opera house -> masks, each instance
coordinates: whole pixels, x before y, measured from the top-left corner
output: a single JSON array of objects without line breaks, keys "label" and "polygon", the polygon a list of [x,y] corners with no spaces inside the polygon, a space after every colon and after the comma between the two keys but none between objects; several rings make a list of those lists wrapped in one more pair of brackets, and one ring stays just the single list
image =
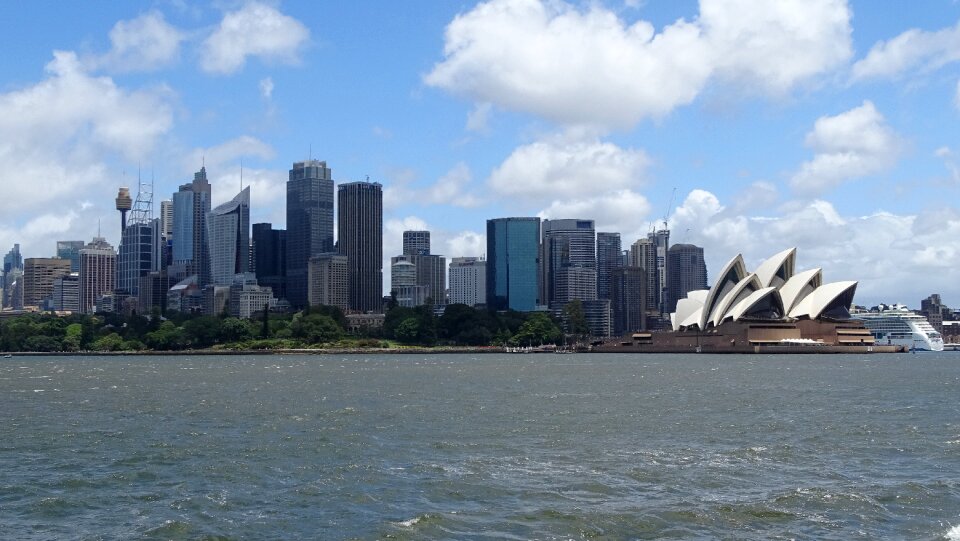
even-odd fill
[{"label": "opera house", "polygon": [[742,255],[738,254],[723,267],[714,285],[708,290],[691,291],[676,303],[676,311],[671,316],[673,332],[635,333],[616,342],[600,345],[600,351],[756,352],[856,352],[887,351],[888,347],[874,346],[874,338],[861,321],[850,319],[849,313],[857,286],[857,281],[823,282],[822,269],[816,268],[796,273],[796,248],[791,248],[769,258],[752,272],[747,271]]}]

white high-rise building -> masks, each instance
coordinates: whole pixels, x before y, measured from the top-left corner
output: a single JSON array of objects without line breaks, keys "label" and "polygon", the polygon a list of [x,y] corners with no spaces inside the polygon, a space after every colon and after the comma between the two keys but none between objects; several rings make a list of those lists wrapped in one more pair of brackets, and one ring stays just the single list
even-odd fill
[{"label": "white high-rise building", "polygon": [[462,304],[473,306],[486,303],[486,261],[476,257],[458,257],[452,259],[449,268],[449,303],[454,304]]},{"label": "white high-rise building", "polygon": [[250,230],[249,216],[250,204],[250,188],[246,187],[230,201],[215,208],[208,214],[207,219],[210,266],[212,283],[216,285],[227,286],[232,285],[235,275],[245,273],[249,270]]},{"label": "white high-rise building", "polygon": [[161,225],[160,230],[165,240],[170,240],[173,236],[173,200],[163,200],[160,204],[160,217]]}]

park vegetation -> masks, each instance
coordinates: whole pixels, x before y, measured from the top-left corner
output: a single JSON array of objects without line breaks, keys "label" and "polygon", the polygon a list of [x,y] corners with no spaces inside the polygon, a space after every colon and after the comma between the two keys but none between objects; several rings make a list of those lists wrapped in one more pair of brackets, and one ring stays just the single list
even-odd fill
[{"label": "park vegetation", "polygon": [[581,306],[575,306],[564,311],[563,325],[546,313],[495,312],[460,304],[448,305],[439,317],[430,304],[413,308],[402,307],[390,302],[382,328],[361,329],[350,334],[347,318],[339,308],[327,306],[315,306],[293,314],[274,314],[266,311],[252,319],[171,312],[161,315],[158,310],[149,316],[137,315],[105,314],[60,316],[44,313],[30,313],[0,321],[0,352],[173,351],[214,349],[225,350],[262,350],[340,348],[386,348],[450,346],[509,346],[520,347],[562,343],[581,337],[586,327]]}]

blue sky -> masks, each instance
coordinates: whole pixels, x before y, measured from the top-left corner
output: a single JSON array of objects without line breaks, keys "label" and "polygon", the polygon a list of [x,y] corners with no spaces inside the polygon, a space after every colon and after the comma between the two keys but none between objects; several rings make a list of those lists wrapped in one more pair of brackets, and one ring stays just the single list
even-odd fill
[{"label": "blue sky", "polygon": [[284,224],[284,182],[291,163],[309,156],[327,161],[339,183],[369,178],[385,185],[384,256],[399,253],[401,230],[431,228],[436,252],[450,256],[483,255],[485,219],[513,215],[596,219],[599,230],[621,232],[625,248],[668,214],[674,241],[704,245],[710,271],[741,252],[750,267],[788,246],[797,246],[799,267],[823,266],[826,281],[860,280],[856,303],[903,302],[915,307],[929,293],[940,292],[948,304],[960,305],[960,212],[956,205],[960,181],[960,2],[888,2],[704,0],[700,2],[495,0],[479,4],[413,0],[405,2],[34,2],[3,5],[0,32],[5,59],[0,76],[0,252],[19,241],[26,257],[51,255],[56,239],[90,239],[100,219],[105,236],[115,244],[120,233],[112,202],[117,187],[153,177],[157,202],[174,191],[205,161],[218,203],[238,192],[242,160],[244,183],[252,185],[252,220]]}]

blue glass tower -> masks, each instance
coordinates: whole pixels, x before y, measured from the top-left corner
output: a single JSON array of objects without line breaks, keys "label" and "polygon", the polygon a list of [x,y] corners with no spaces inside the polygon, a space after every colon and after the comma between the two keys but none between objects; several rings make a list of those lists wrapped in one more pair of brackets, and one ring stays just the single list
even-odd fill
[{"label": "blue glass tower", "polygon": [[539,303],[538,259],[539,251],[540,219],[535,217],[514,217],[487,220],[487,234],[486,299],[488,307],[497,310],[533,311]]}]

